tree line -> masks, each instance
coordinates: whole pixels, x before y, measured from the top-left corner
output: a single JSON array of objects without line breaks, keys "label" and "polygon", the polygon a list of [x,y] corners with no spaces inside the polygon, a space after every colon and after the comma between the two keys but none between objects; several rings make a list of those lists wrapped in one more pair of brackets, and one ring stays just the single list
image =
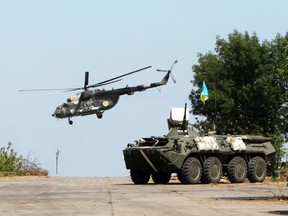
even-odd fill
[{"label": "tree line", "polygon": [[[276,150],[276,162],[279,162],[286,152],[283,143],[288,141],[288,33],[282,37],[279,33],[272,41],[265,40],[261,42],[256,33],[250,34],[247,32],[242,33],[236,30],[229,34],[227,39],[216,36],[216,46],[214,52],[210,51],[204,54],[198,53],[198,63],[192,66],[194,74],[194,78],[191,82],[193,87],[189,95],[192,108],[192,113],[198,117],[194,126],[201,132],[206,132],[215,129],[218,134],[251,134],[269,136]],[[209,98],[204,105],[200,98],[202,82],[205,81],[209,94]]]}]

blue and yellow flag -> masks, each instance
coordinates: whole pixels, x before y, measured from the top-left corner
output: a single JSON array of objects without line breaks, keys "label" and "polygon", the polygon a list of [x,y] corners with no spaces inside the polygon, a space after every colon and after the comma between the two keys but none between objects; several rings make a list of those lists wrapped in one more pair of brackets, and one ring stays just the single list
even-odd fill
[{"label": "blue and yellow flag", "polygon": [[205,106],[205,102],[209,97],[208,90],[206,86],[205,81],[203,81],[202,87],[202,91],[200,97],[200,99],[203,103]]}]

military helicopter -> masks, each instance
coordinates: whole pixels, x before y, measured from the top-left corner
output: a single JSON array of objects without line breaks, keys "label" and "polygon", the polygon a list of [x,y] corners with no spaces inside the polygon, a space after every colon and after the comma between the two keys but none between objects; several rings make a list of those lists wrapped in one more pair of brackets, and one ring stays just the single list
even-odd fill
[{"label": "military helicopter", "polygon": [[123,88],[113,89],[110,90],[100,89],[98,87],[106,85],[117,82],[122,80],[120,78],[151,68],[151,65],[125,74],[103,81],[95,84],[89,85],[89,72],[85,72],[84,86],[79,88],[53,89],[41,89],[19,90],[20,91],[50,91],[54,90],[73,91],[77,91],[82,90],[82,91],[73,96],[69,97],[66,102],[58,106],[52,116],[58,119],[68,118],[68,122],[71,126],[73,124],[72,117],[90,115],[95,114],[100,119],[102,118],[105,111],[110,109],[114,107],[118,102],[121,95],[132,95],[136,92],[145,91],[146,89],[158,87],[166,84],[171,76],[174,83],[177,83],[171,73],[174,66],[177,62],[177,59],[172,65],[169,70],[161,70],[157,69],[157,71],[166,72],[166,74],[163,79],[159,82],[151,83],[129,87],[127,86]]}]

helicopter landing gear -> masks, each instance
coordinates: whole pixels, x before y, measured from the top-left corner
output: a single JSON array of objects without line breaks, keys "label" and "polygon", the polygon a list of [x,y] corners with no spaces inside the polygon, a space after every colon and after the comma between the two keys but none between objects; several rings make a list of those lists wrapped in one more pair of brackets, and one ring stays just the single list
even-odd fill
[{"label": "helicopter landing gear", "polygon": [[103,113],[101,112],[97,112],[96,115],[100,120],[103,116]]},{"label": "helicopter landing gear", "polygon": [[72,125],[73,123],[72,119],[71,121],[69,117],[68,121],[69,125]]}]

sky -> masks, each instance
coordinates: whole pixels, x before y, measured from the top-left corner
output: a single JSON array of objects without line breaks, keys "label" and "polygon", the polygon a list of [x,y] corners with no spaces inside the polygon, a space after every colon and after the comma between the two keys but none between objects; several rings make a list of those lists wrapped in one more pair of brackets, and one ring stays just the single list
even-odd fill
[{"label": "sky", "polygon": [[[191,110],[188,97],[192,88],[191,81],[193,77],[192,65],[197,64],[197,53],[214,52],[217,35],[227,40],[227,35],[236,30],[241,32],[256,33],[261,40],[273,40],[277,33],[283,35],[287,32],[288,14],[288,1],[284,0],[229,0],[207,1],[183,0],[179,1],[165,0],[124,0],[120,1],[112,0],[103,1],[97,0],[45,0],[14,0],[8,1],[0,0],[0,81],[1,97],[0,120],[0,146],[6,146],[10,140],[16,153],[39,163],[41,167],[49,170],[51,176],[56,176],[56,150],[60,151],[58,162],[58,176],[128,176],[130,171],[126,169],[122,151],[127,145],[142,137],[160,136],[168,133],[167,118],[172,107],[183,107],[186,102]],[[74,124],[69,126],[67,119],[57,120],[51,116],[57,106],[65,102],[67,98],[75,94],[70,92],[19,92],[18,89],[83,87],[85,70],[90,72],[90,85],[150,65],[152,68],[125,78],[120,82],[105,86],[106,89],[130,86],[160,81],[165,74],[156,72],[157,69],[169,69],[174,60],[179,60],[172,71],[177,84],[170,81],[159,90],[153,89],[136,93],[132,96],[123,95],[114,108],[105,112],[103,118],[99,120],[95,115],[73,118]],[[195,121],[195,117],[190,114],[190,122]]]}]

